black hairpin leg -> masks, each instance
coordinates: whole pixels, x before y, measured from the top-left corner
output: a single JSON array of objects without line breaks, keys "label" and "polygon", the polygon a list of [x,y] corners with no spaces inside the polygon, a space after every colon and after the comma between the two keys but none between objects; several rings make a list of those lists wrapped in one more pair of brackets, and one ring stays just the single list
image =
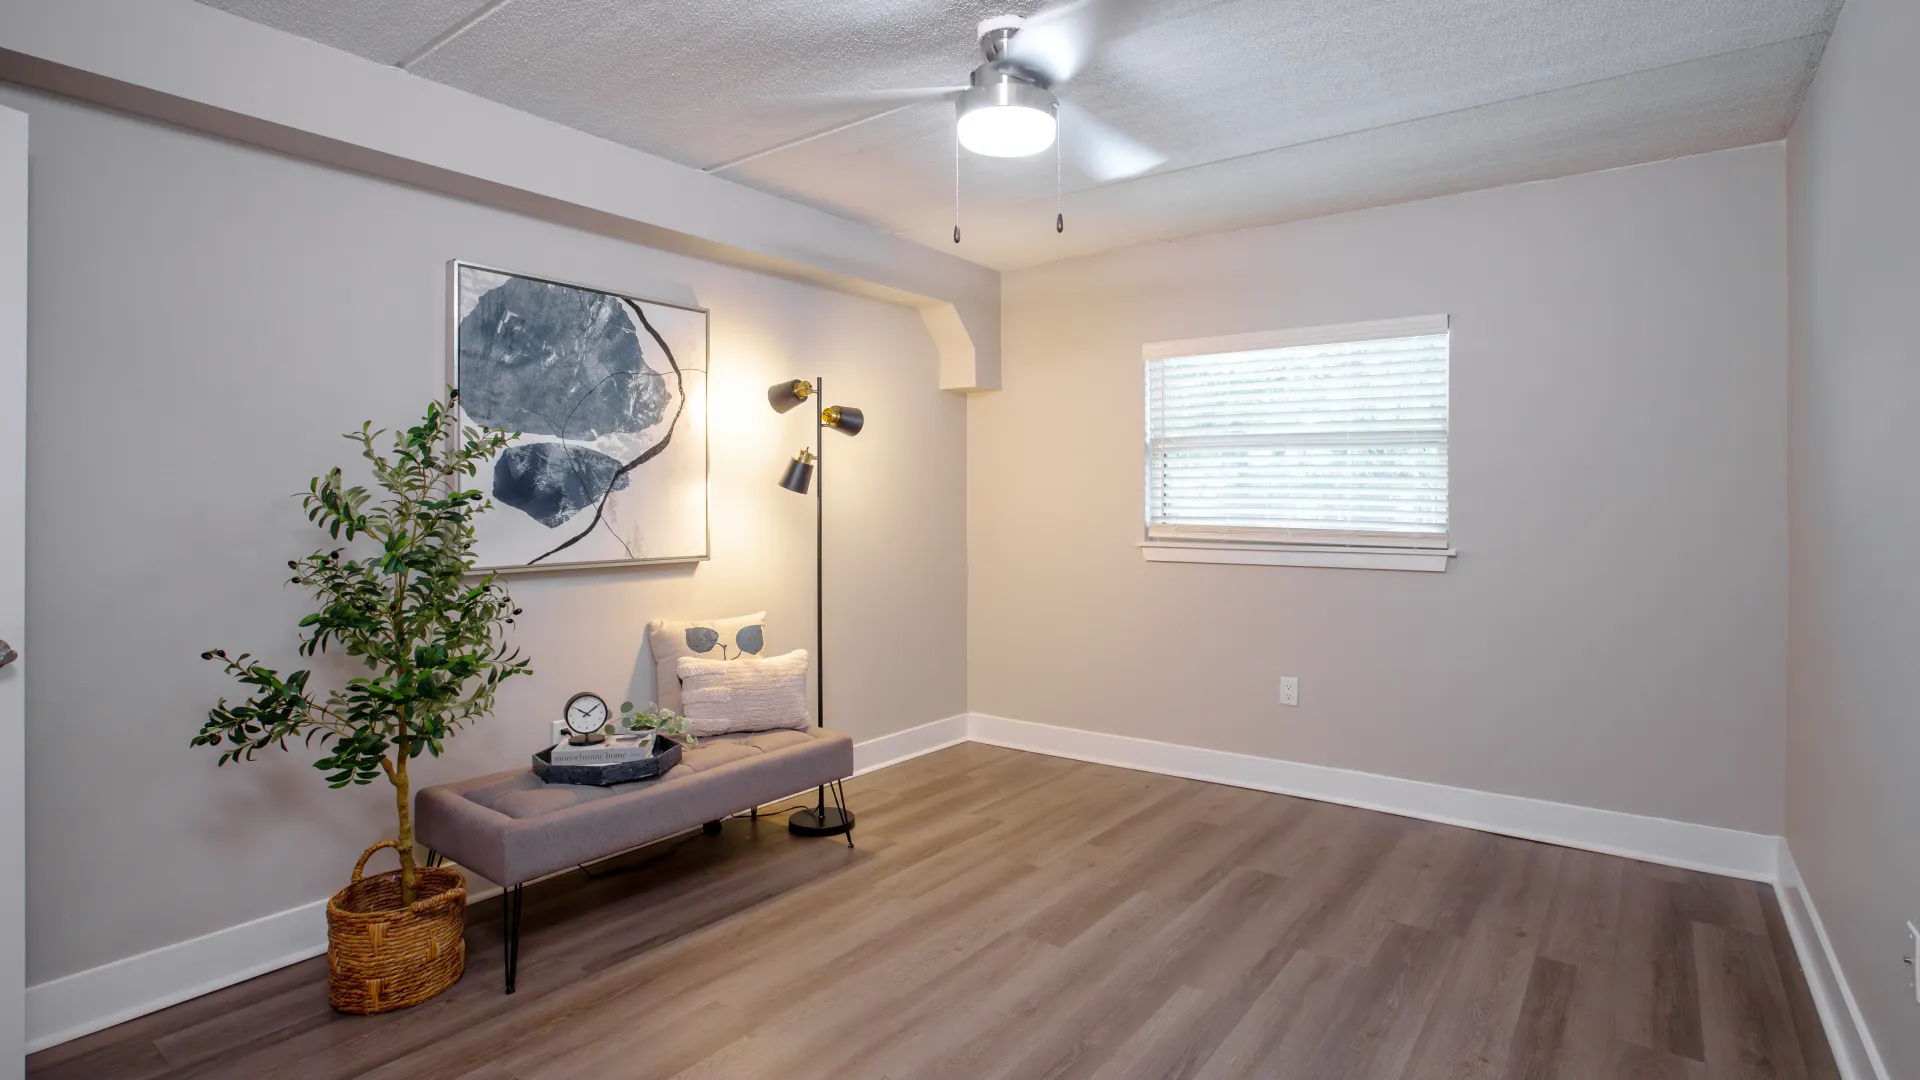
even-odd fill
[{"label": "black hairpin leg", "polygon": [[505,992],[512,995],[515,991],[515,984],[519,944],[519,927],[522,885],[513,885],[505,888],[502,895],[503,911],[503,927],[505,966]]},{"label": "black hairpin leg", "polygon": [[852,840],[853,818],[847,811],[843,786],[840,781],[835,781],[831,786],[836,804],[840,812],[841,819],[847,823],[845,835],[848,848],[855,847]]},{"label": "black hairpin leg", "polygon": [[435,850],[430,848],[427,853],[426,866],[431,868],[440,866],[444,860],[443,856]]}]

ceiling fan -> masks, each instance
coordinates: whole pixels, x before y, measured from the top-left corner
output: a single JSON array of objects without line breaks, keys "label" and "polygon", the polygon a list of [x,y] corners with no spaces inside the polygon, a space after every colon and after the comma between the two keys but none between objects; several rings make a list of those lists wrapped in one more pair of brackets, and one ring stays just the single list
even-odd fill
[{"label": "ceiling fan", "polygon": [[[1087,66],[1099,49],[1126,30],[1130,18],[1146,5],[1146,0],[1073,0],[1028,17],[996,16],[978,23],[978,41],[985,61],[972,72],[968,84],[830,95],[833,100],[894,106],[875,117],[920,104],[951,103],[956,112],[956,146],[984,156],[1007,158],[1034,156],[1050,148],[1070,159],[1079,171],[1099,184],[1135,176],[1160,165],[1167,158],[1057,95],[1061,87]],[[1064,230],[1064,214],[1056,213],[1056,229]],[[957,221],[953,239],[960,241]]]}]

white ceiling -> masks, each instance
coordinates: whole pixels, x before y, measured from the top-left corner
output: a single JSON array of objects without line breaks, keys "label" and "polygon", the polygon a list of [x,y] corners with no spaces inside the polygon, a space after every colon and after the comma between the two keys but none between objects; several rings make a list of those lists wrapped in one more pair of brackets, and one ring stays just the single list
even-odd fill
[{"label": "white ceiling", "polygon": [[[962,245],[952,245],[954,164],[951,108],[942,103],[898,112],[719,170],[721,174],[1003,269],[1125,246],[1768,141],[1785,135],[1820,56],[1841,0],[1160,0],[1063,92],[1169,157],[1164,166],[1132,180],[1096,185],[1066,170],[1067,232],[1054,233],[1053,155],[1013,162],[967,156],[962,163]],[[1042,0],[453,0],[201,0],[211,5],[700,169],[715,168],[869,114],[874,108],[809,99],[824,92],[959,83],[979,60],[973,26],[988,14],[1030,14]]]}]

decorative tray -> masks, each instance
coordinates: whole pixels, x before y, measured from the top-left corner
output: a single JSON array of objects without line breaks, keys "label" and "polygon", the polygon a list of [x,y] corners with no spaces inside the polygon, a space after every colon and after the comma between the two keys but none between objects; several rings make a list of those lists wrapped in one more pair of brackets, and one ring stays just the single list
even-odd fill
[{"label": "decorative tray", "polygon": [[607,763],[567,764],[555,765],[550,761],[551,747],[532,755],[532,768],[535,774],[547,783],[555,783],[606,786],[656,778],[669,770],[682,759],[682,744],[656,733],[653,756],[636,760]]}]

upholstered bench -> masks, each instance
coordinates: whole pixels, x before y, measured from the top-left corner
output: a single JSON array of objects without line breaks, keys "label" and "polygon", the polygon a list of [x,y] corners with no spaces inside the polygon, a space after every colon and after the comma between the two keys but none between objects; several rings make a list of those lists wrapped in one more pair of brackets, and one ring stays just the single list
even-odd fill
[{"label": "upholstered bench", "polygon": [[526,882],[701,827],[717,833],[720,819],[804,790],[833,784],[853,773],[853,742],[847,734],[810,728],[708,737],[684,749],[681,761],[660,778],[608,787],[548,784],[526,768],[424,789],[415,800],[416,838],[430,850],[429,862],[449,859],[503,886],[507,992],[512,994],[517,963],[520,892]]}]

